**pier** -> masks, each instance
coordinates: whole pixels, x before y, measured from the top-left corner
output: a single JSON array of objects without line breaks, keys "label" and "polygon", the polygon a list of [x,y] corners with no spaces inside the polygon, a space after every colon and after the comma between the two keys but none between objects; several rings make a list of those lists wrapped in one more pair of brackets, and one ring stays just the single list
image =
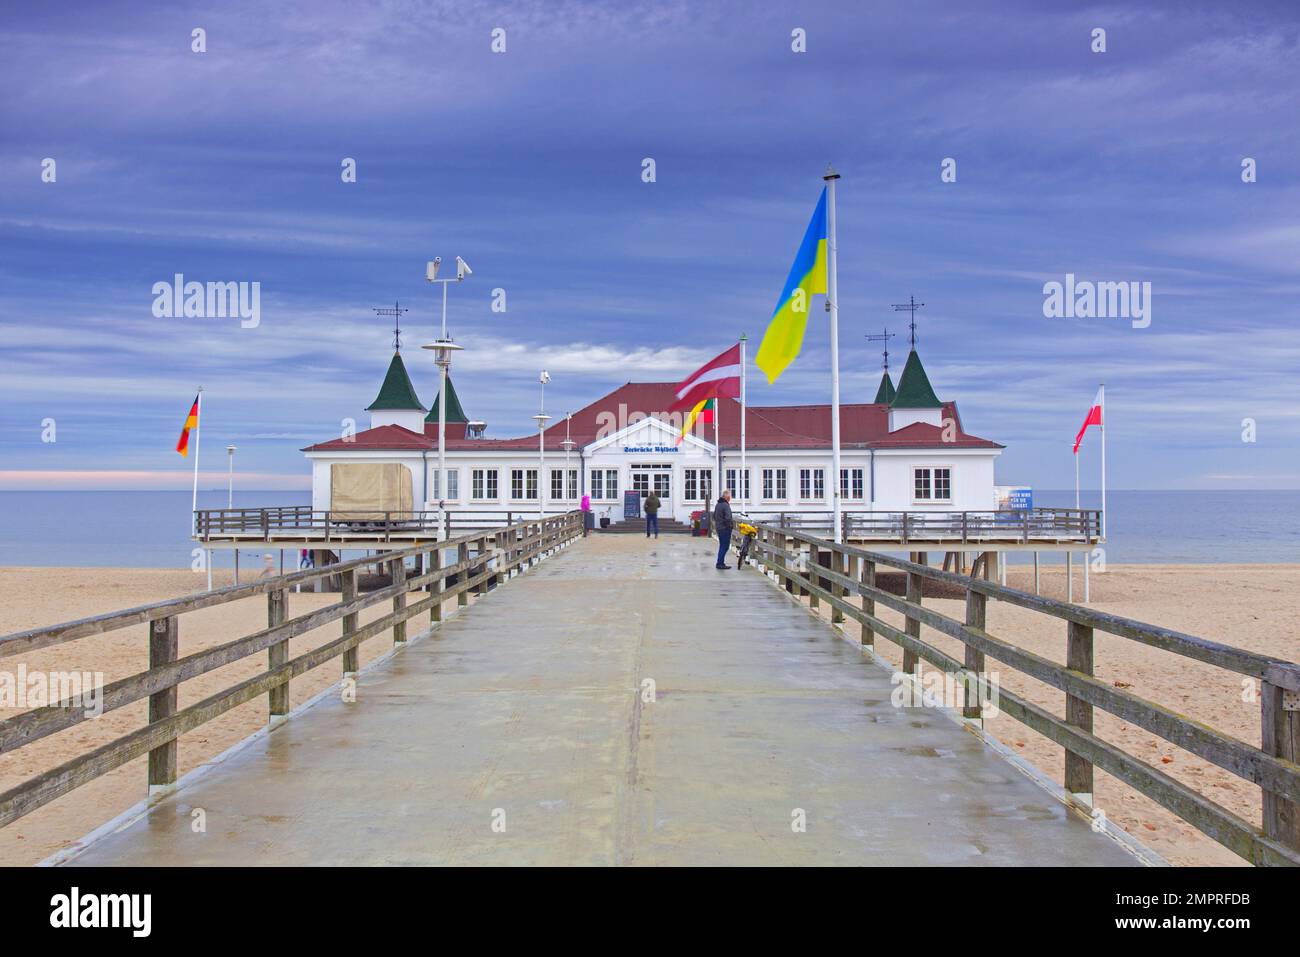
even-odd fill
[{"label": "pier", "polygon": [[[51,862],[81,864],[873,864],[1122,865],[1154,862],[1139,845],[1088,820],[1093,767],[1115,774],[1255,864],[1300,864],[1294,814],[1300,786],[1294,751],[1296,665],[1045,598],[779,526],[761,525],[755,567],[715,572],[711,541],[685,537],[583,536],[578,512],[387,552],[389,584],[361,593],[355,579],[370,557],[0,638],[0,658],[119,628],[146,625],[151,668],[106,688],[106,710],[149,697],[147,725],[0,794],[0,827],[135,757],[147,754],[151,800]],[[1257,677],[1263,688],[1263,747],[1254,747],[1092,678],[1092,629],[1109,631]],[[1065,780],[1054,783],[1011,760],[981,730],[978,695],[959,708],[894,706],[898,681],[871,651],[877,639],[899,643],[909,655],[909,674],[924,664],[981,684],[987,657],[1059,687],[1069,695],[1063,717],[1001,692],[1000,709],[1060,743],[1067,753]],[[1091,734],[1092,708],[1108,709],[1261,786],[1266,798],[1263,830]],[[178,781],[175,739],[261,694],[269,697],[269,729]],[[983,608],[1005,600],[1059,620],[1070,658],[1063,667],[1017,650],[984,630]],[[268,629],[182,657],[176,641],[187,611],[250,598],[267,602]],[[267,671],[180,710],[175,688],[187,678],[265,650]],[[78,724],[81,712],[53,706],[0,721],[0,753]],[[291,714],[286,705],[289,680],[341,657],[343,684]],[[287,618],[287,590],[326,574],[343,577],[339,603]],[[967,620],[957,623],[923,603],[927,580],[959,588],[966,594]],[[342,636],[292,659],[286,656],[287,639],[341,619]],[[922,626],[968,643],[966,660],[951,660],[925,641]],[[394,652],[361,672],[354,649],[373,637],[393,642]],[[903,598],[876,587],[876,569],[903,571],[908,582]],[[210,822],[204,833],[190,827],[195,808]],[[383,613],[361,624],[366,609]]]}]

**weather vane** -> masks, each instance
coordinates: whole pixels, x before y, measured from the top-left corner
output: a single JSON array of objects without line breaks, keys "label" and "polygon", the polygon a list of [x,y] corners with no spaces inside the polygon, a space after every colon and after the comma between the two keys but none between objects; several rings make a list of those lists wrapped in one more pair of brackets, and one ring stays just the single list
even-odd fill
[{"label": "weather vane", "polygon": [[395,352],[400,352],[400,315],[410,310],[409,309],[400,307],[399,303],[395,301],[394,307],[390,308],[375,308],[374,311],[378,316],[392,316],[394,319],[394,346]]},{"label": "weather vane", "polygon": [[887,374],[889,370],[888,360],[889,354],[887,346],[889,339],[896,335],[889,332],[886,326],[881,334],[868,334],[865,337],[868,342],[879,342],[884,345],[883,354],[883,369]]},{"label": "weather vane", "polygon": [[910,332],[911,348],[915,350],[916,340],[916,329],[915,316],[916,310],[923,307],[925,303],[917,303],[913,297],[909,297],[909,302],[904,304],[893,304],[892,308],[896,311],[908,311],[910,314]]}]

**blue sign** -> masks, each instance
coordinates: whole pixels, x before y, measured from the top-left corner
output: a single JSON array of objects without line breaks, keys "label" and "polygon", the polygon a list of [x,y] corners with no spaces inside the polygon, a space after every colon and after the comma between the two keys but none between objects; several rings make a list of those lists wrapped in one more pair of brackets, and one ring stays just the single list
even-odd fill
[{"label": "blue sign", "polygon": [[624,519],[635,519],[640,517],[641,513],[641,495],[639,491],[635,490],[625,490],[623,495],[624,501]]},{"label": "blue sign", "polygon": [[656,445],[652,446],[623,446],[623,453],[643,454],[648,453],[658,454],[663,453],[670,454],[680,452],[677,447]]}]

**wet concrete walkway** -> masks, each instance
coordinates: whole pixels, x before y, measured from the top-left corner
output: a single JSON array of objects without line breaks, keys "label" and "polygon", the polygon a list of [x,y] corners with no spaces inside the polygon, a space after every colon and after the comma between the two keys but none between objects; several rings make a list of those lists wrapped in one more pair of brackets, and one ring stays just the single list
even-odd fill
[{"label": "wet concrete walkway", "polygon": [[[329,697],[218,762],[132,823],[93,842],[74,862],[99,865],[384,864],[1127,865],[1137,861],[940,713],[891,707],[889,675],[753,571],[715,572],[709,542],[684,537],[592,536],[509,583],[361,676],[356,704]],[[206,831],[190,827],[196,807],[204,810]]]}]

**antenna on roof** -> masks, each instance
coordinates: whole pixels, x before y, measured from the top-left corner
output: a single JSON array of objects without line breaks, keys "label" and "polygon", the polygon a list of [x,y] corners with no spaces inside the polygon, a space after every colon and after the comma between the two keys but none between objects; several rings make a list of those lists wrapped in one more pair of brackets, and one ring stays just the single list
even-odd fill
[{"label": "antenna on roof", "polygon": [[396,301],[393,308],[375,308],[373,311],[380,316],[393,316],[394,320],[394,346],[395,352],[400,352],[400,315],[410,310],[401,306]]},{"label": "antenna on roof", "polygon": [[869,334],[865,336],[866,340],[870,342],[880,342],[884,344],[883,355],[883,368],[885,373],[888,373],[889,367],[888,363],[889,355],[887,346],[888,340],[896,335],[888,332],[886,326],[881,334]]},{"label": "antenna on roof", "polygon": [[916,331],[915,314],[917,309],[924,307],[925,303],[917,303],[911,295],[908,303],[902,304],[893,304],[892,307],[895,311],[908,311],[910,314],[910,333],[911,347],[914,351],[916,343]]}]

